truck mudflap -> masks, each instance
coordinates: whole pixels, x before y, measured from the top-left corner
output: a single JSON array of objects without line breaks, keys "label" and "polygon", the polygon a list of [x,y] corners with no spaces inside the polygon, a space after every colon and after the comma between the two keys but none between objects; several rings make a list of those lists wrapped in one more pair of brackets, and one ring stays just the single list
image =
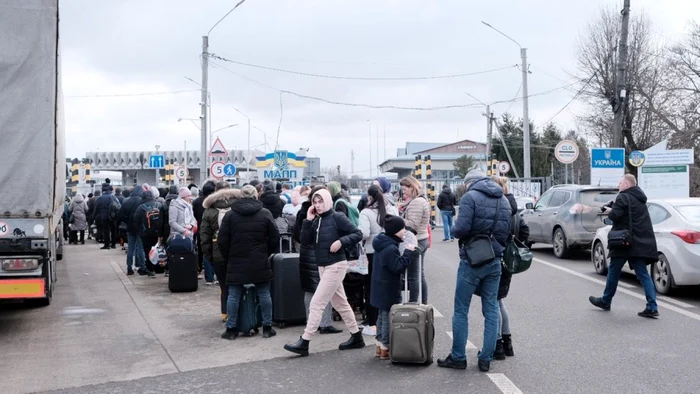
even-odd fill
[{"label": "truck mudflap", "polygon": [[29,279],[4,279],[0,280],[0,299],[19,299],[42,298],[46,297],[45,286],[46,282],[44,278],[33,278]]}]

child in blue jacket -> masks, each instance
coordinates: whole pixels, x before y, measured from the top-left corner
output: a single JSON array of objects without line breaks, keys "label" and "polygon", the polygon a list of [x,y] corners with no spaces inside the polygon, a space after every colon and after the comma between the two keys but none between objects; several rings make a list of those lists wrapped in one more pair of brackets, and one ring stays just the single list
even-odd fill
[{"label": "child in blue jacket", "polygon": [[376,350],[376,356],[383,360],[389,360],[390,320],[389,316],[390,310],[393,305],[401,303],[401,275],[409,265],[416,246],[412,244],[407,245],[403,255],[399,251],[399,245],[402,241],[406,232],[404,220],[400,216],[386,215],[385,220],[384,232],[376,236],[372,244],[375,250],[372,271],[370,302],[379,311],[376,327],[378,344]]}]

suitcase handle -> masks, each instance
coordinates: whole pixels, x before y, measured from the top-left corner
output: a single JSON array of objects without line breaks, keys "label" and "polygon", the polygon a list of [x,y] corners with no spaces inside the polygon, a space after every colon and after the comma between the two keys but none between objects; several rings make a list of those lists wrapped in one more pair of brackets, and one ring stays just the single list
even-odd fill
[{"label": "suitcase handle", "polygon": [[[418,272],[419,277],[418,284],[418,301],[415,303],[403,302],[403,304],[413,304],[422,305],[422,279],[421,274],[423,262],[423,255],[421,254],[422,248],[417,246],[413,253],[419,253],[419,264],[418,268],[419,274]],[[410,299],[408,287],[408,268],[406,268],[404,275],[404,289],[406,296]]]},{"label": "suitcase handle", "polygon": [[288,238],[289,247],[290,251],[293,251],[293,234],[288,232],[284,232],[286,233],[280,233],[279,250],[282,251],[283,243],[283,237],[287,236]]}]

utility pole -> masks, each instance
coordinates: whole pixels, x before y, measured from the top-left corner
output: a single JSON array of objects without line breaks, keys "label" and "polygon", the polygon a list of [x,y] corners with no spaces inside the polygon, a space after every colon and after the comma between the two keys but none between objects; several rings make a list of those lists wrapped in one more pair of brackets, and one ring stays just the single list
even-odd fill
[{"label": "utility pole", "polygon": [[371,147],[372,135],[371,137],[372,131],[371,127],[371,123],[368,119],[369,131],[369,151],[368,149],[369,157],[369,176],[371,179],[372,175],[372,152]]},{"label": "utility pole", "polygon": [[201,58],[202,72],[201,95],[201,125],[200,129],[201,133],[200,160],[200,175],[202,184],[208,177],[207,138],[207,127],[208,121],[207,117],[208,95],[208,63],[209,59],[208,48],[208,36],[202,36],[202,53]]},{"label": "utility pole", "polygon": [[251,130],[250,118],[247,119],[248,123],[248,132],[247,143],[247,147],[246,168],[246,176],[248,181],[252,180],[251,179],[250,174],[250,166],[249,168],[250,162],[250,157],[251,153],[250,144],[250,137],[251,133],[250,128]]},{"label": "utility pole", "polygon": [[523,104],[523,140],[524,178],[531,178],[531,159],[530,136],[529,117],[528,94],[528,68],[526,48],[521,48],[522,68],[522,82]]},{"label": "utility pole", "polygon": [[628,46],[627,47],[629,23],[630,0],[624,0],[624,6],[622,12],[622,23],[620,40],[618,44],[618,59],[616,80],[615,97],[612,104],[614,114],[612,147],[624,147],[622,132],[622,128],[624,111],[624,103],[626,96],[626,78],[627,68]]},{"label": "utility pole", "polygon": [[[507,156],[511,166],[512,170],[517,178],[519,178],[519,176],[518,172],[508,148],[505,140],[500,132],[498,133],[499,137],[502,143]],[[496,121],[495,118],[490,118],[491,121],[496,122]],[[497,128],[498,124],[496,123]]]},{"label": "utility pole", "polygon": [[354,168],[355,157],[354,150],[351,150],[351,176],[354,175]]},{"label": "utility pole", "polygon": [[491,155],[492,147],[492,116],[490,110],[490,105],[486,105],[487,130],[487,136],[486,157],[486,161],[488,166],[490,166]]},{"label": "utility pole", "polygon": [[[378,168],[380,163],[379,156],[379,126],[377,123],[376,128],[376,157],[375,161]],[[377,175],[379,175],[379,169],[377,169]]]}]

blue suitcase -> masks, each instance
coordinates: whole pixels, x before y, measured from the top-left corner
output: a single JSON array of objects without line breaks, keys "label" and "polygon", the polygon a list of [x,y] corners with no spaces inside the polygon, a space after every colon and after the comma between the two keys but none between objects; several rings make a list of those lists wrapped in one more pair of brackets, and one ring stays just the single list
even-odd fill
[{"label": "blue suitcase", "polygon": [[256,287],[252,284],[243,285],[244,290],[240,301],[237,322],[237,328],[242,336],[252,336],[251,331],[258,335],[259,329],[262,325],[262,314]]}]

